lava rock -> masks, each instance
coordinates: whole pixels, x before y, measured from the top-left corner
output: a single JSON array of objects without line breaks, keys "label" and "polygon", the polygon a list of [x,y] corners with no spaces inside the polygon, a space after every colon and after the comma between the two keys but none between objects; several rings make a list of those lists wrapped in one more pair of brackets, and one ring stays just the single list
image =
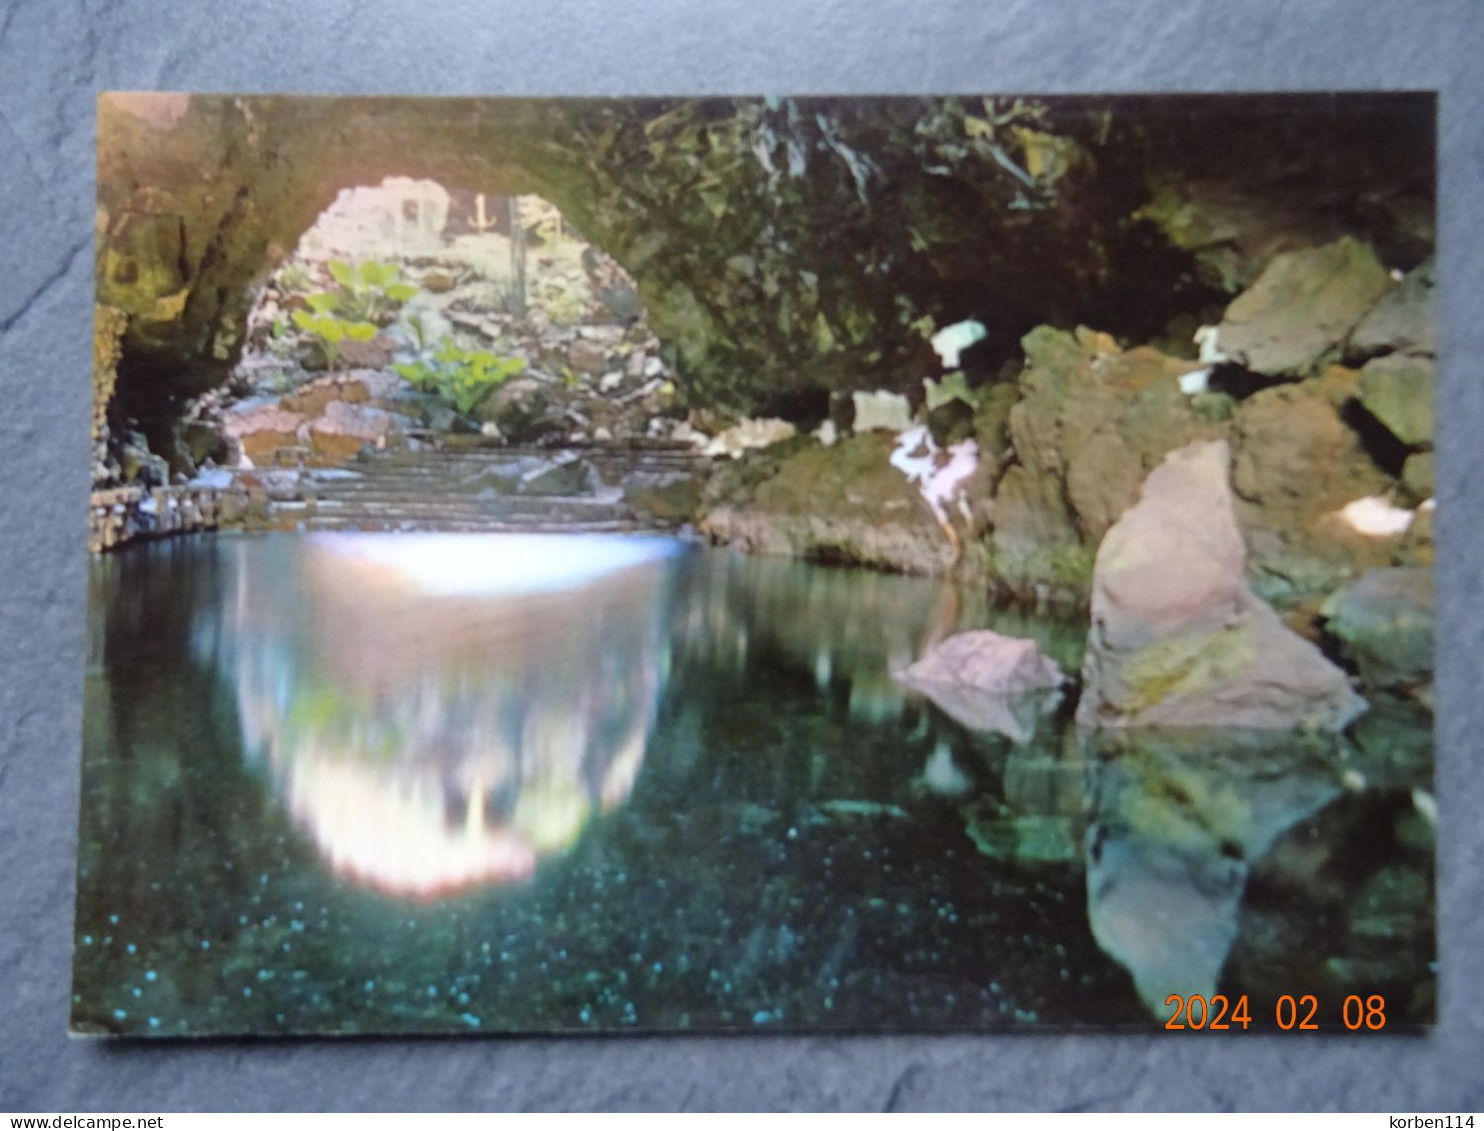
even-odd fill
[{"label": "lava rock", "polygon": [[391,364],[396,352],[396,344],[386,334],[379,334],[374,338],[364,342],[347,339],[339,345],[337,355],[339,367],[345,369],[384,369]]},{"label": "lava rock", "polygon": [[1369,246],[1349,236],[1329,244],[1275,256],[1251,287],[1230,304],[1218,329],[1219,349],[1254,371],[1272,376],[1304,376],[1334,356],[1351,331],[1392,286],[1391,278]]},{"label": "lava rock", "polygon": [[1097,540],[1137,498],[1144,477],[1170,449],[1195,439],[1222,435],[1222,426],[1202,418],[1179,389],[1178,379],[1191,363],[1144,347],[1124,352],[1111,336],[1081,327],[1073,334],[1042,325],[1021,339],[1028,363],[1019,380],[1020,400],[1006,410],[1003,394],[979,424],[991,451],[1003,451],[1008,438],[1017,460],[998,483],[993,509],[995,571],[1002,577],[1021,584],[1043,583],[1085,594]]},{"label": "lava rock", "polygon": [[582,460],[574,458],[540,465],[521,475],[516,489],[519,494],[533,496],[573,497],[591,493],[593,477],[593,472],[590,466]]},{"label": "lava rock", "polygon": [[1333,593],[1321,607],[1328,631],[1342,642],[1368,684],[1381,687],[1404,688],[1419,685],[1431,679],[1434,666],[1435,594],[1433,569],[1424,567],[1372,568],[1354,582]]},{"label": "lava rock", "polygon": [[1083,669],[1083,695],[1076,718],[1083,727],[1200,726],[1344,728],[1367,704],[1350,688],[1345,673],[1285,625],[1274,610],[1249,590],[1246,579],[1246,550],[1236,518],[1229,482],[1227,442],[1196,442],[1171,454],[1147,479],[1139,502],[1109,531],[1098,552],[1094,571],[1090,631]]},{"label": "lava rock", "polygon": [[534,377],[518,377],[505,382],[475,408],[475,415],[482,422],[494,423],[509,442],[516,443],[530,442],[566,429],[564,410],[551,389]]},{"label": "lava rock", "polygon": [[1383,297],[1355,328],[1350,336],[1347,353],[1353,360],[1362,361],[1380,354],[1435,354],[1436,325],[1433,307],[1433,294],[1436,283],[1436,263],[1430,257],[1426,262],[1409,272],[1398,286]]},{"label": "lava rock", "polygon": [[1358,395],[1360,401],[1399,441],[1410,447],[1427,447],[1433,444],[1435,367],[1431,359],[1398,355],[1375,358],[1367,363],[1360,372]]},{"label": "lava rock", "polygon": [[753,552],[836,563],[875,566],[899,572],[937,576],[948,574],[956,562],[954,549],[916,489],[889,463],[894,437],[882,432],[848,437],[827,448],[804,435],[722,464],[709,482],[700,529],[714,541]]},{"label": "lava rock", "polygon": [[1418,501],[1425,500],[1434,496],[1436,491],[1435,472],[1435,456],[1432,451],[1416,453],[1408,457],[1403,467],[1402,480],[1408,492]]}]

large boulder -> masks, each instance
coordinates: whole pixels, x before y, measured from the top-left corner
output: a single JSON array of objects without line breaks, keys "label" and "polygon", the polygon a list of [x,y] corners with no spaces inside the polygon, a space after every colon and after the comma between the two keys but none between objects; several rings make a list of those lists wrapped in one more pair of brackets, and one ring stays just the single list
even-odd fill
[{"label": "large boulder", "polygon": [[1251,287],[1230,304],[1218,329],[1219,349],[1253,371],[1272,376],[1304,376],[1336,357],[1348,334],[1393,285],[1389,275],[1370,247],[1348,236],[1323,246],[1276,255]]},{"label": "large boulder", "polygon": [[1179,378],[1194,364],[1145,347],[1123,351],[1111,336],[1081,327],[1073,334],[1042,325],[1022,339],[1028,363],[1019,380],[1020,400],[1009,409],[1006,428],[1017,459],[998,484],[993,510],[993,551],[996,573],[1012,582],[1044,583],[1085,592],[1095,546],[1104,533],[1137,498],[1140,484],[1168,450],[1193,440],[1221,435],[1222,425],[1201,415],[1179,387]]},{"label": "large boulder", "polygon": [[1246,553],[1229,486],[1229,450],[1226,441],[1197,442],[1170,454],[1145,482],[1140,500],[1109,531],[1096,555],[1091,606],[1092,623],[1083,668],[1083,693],[1076,719],[1083,727],[1199,726],[1344,728],[1366,705],[1350,687],[1345,673],[1325,658],[1319,649],[1287,628],[1275,611],[1251,592],[1246,580]]}]

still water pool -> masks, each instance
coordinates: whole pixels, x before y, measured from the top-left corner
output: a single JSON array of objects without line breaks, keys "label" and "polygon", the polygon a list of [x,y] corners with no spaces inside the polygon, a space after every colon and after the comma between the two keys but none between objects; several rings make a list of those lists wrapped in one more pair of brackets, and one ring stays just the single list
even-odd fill
[{"label": "still water pool", "polygon": [[1315,994],[1324,1027],[1339,1029],[1346,994],[1384,994],[1392,1027],[1433,1017],[1433,831],[1413,792],[1431,789],[1431,719],[1421,707],[1379,699],[1345,737],[1185,731],[1098,738],[1074,730],[1071,694],[976,706],[929,700],[892,678],[936,639],[972,627],[1031,637],[1072,673],[1080,662],[1083,622],[1000,607],[950,584],[717,552],[665,537],[283,535],[185,540],[133,548],[93,561],[73,1007],[74,1029],[126,1034],[737,1029],[994,1029],[1007,1026],[1163,1025],[1167,994],[1249,994],[1255,1029],[1269,1027],[1278,996]]}]

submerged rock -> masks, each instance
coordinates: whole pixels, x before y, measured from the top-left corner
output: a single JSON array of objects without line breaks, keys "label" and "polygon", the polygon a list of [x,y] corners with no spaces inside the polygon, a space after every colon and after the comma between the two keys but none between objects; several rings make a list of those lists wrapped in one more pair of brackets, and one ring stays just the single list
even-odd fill
[{"label": "submerged rock", "polygon": [[1334,593],[1321,607],[1328,631],[1343,642],[1369,685],[1388,687],[1408,687],[1430,680],[1434,666],[1435,605],[1434,572],[1425,566],[1369,569],[1361,578]]},{"label": "submerged rock", "polygon": [[1083,670],[1083,693],[1076,719],[1083,727],[1162,726],[1209,726],[1342,728],[1365,708],[1365,702],[1350,688],[1345,675],[1314,646],[1287,628],[1273,609],[1250,592],[1245,575],[1246,549],[1236,520],[1228,478],[1228,445],[1222,441],[1191,444],[1170,455],[1146,480],[1140,501],[1111,528],[1096,557],[1091,610],[1092,622]]},{"label": "submerged rock", "polygon": [[1333,774],[1339,738],[1312,734],[1274,736],[1262,732],[1196,729],[1125,732],[1091,738],[1090,825],[1086,841],[1088,913],[1092,934],[1102,949],[1128,969],[1146,1006],[1158,1017],[1169,1017],[1168,994],[1211,996],[1220,986],[1229,953],[1239,936],[1239,912],[1251,870],[1284,832],[1332,802],[1341,792]]},{"label": "submerged rock", "polygon": [[1003,735],[1019,746],[1031,742],[1040,720],[1060,703],[1059,689],[1067,680],[1058,663],[1040,651],[1035,641],[1005,636],[989,630],[975,630],[957,634],[932,647],[921,659],[895,675],[901,683],[927,697],[952,719],[969,729]]},{"label": "submerged rock", "polygon": [[1323,246],[1276,255],[1249,289],[1231,303],[1218,330],[1221,349],[1253,371],[1273,376],[1301,376],[1311,372],[1336,352],[1354,327],[1392,286],[1389,275],[1370,247],[1348,236]]},{"label": "submerged rock", "polygon": [[898,678],[911,686],[939,684],[967,687],[989,694],[1011,696],[1034,690],[1058,687],[1067,679],[1055,661],[1041,652],[1034,640],[1010,637],[988,630],[974,630],[956,634],[935,645],[924,656],[900,673]]}]

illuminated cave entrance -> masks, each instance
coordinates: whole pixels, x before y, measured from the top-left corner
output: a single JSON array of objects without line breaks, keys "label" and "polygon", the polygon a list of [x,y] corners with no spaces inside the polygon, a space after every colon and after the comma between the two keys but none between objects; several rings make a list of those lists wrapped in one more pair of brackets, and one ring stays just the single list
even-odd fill
[{"label": "illuminated cave entrance", "polygon": [[447,445],[596,445],[670,437],[684,420],[633,281],[614,259],[588,241],[547,201],[535,195],[503,196],[406,177],[388,177],[378,185],[344,188],[260,287],[249,315],[247,342],[232,382],[236,401],[223,413],[232,464],[239,468],[318,466],[340,462],[366,449],[397,452]]}]

